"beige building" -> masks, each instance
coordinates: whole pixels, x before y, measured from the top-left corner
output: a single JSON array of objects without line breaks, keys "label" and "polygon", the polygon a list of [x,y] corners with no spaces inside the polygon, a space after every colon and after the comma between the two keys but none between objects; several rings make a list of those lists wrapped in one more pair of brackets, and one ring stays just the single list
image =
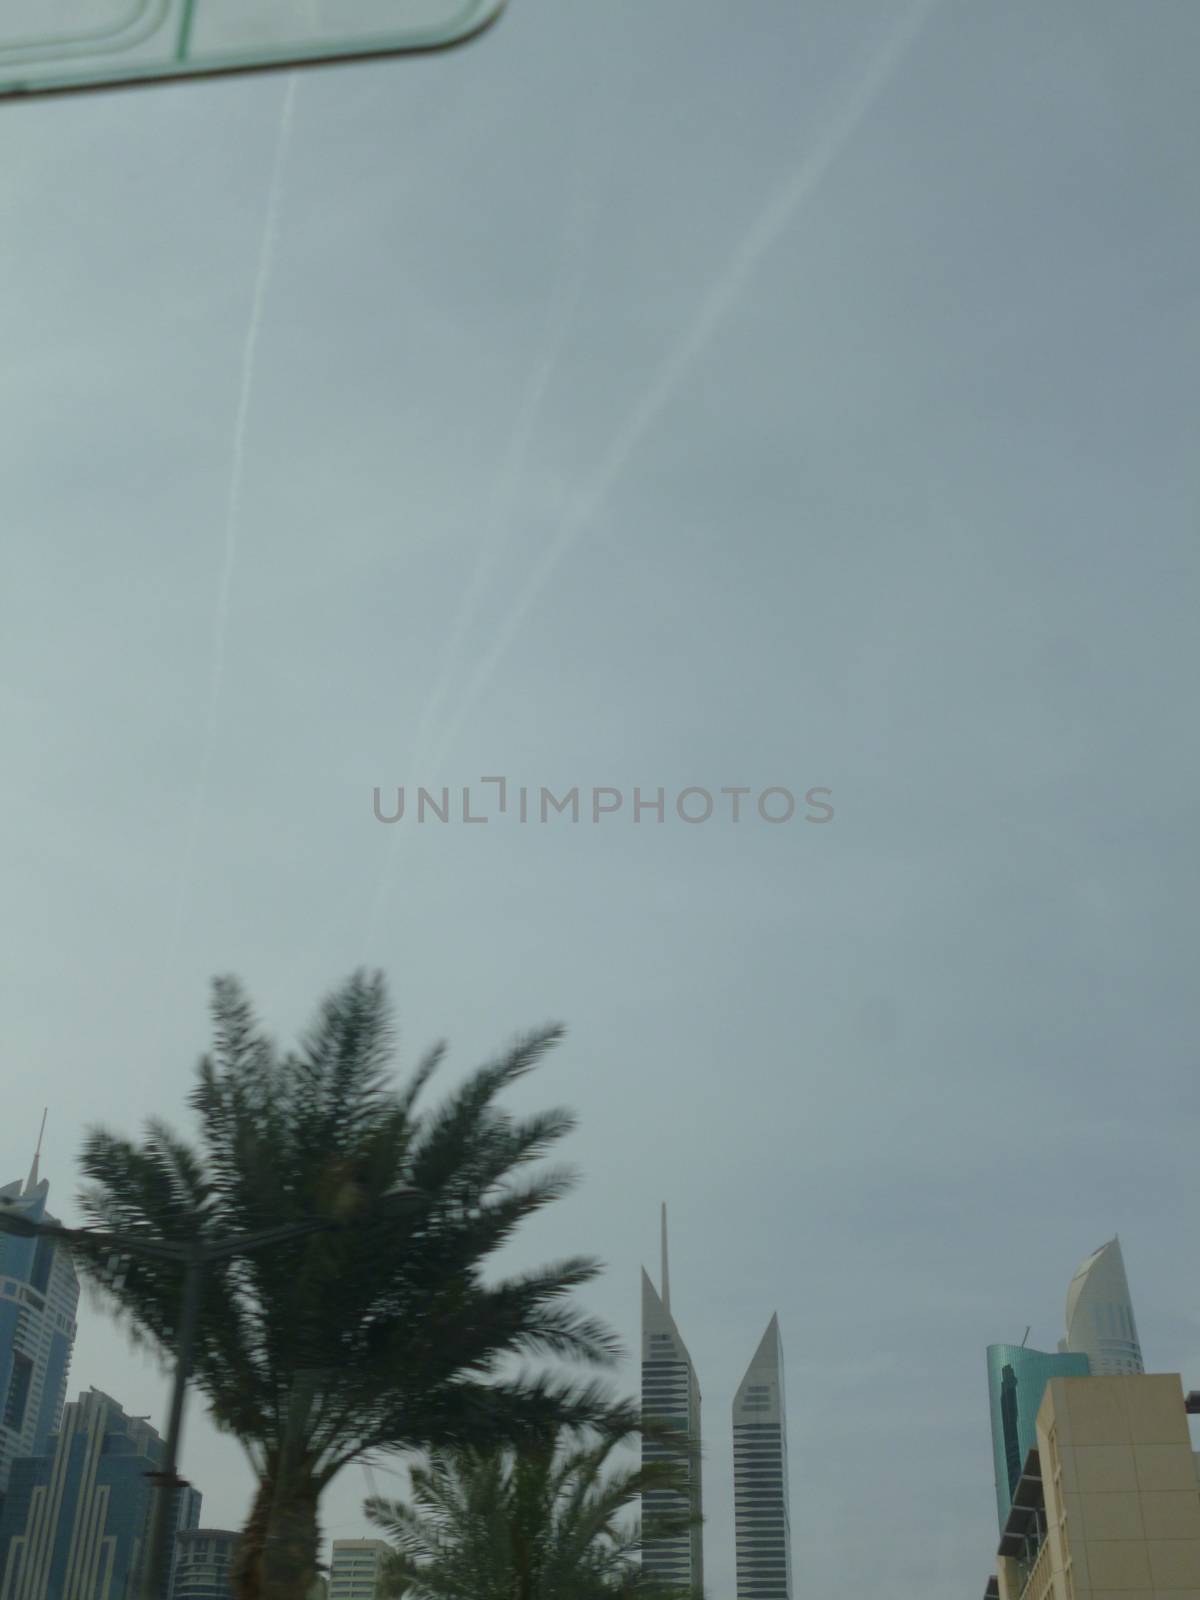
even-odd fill
[{"label": "beige building", "polygon": [[1049,1380],[1037,1416],[1037,1446],[1028,1453],[1000,1542],[997,1574],[989,1581],[984,1600],[1200,1600],[1200,1478],[1186,1420],[1194,1398],[1186,1400],[1178,1374],[1056,1378]]},{"label": "beige building", "polygon": [[374,1539],[348,1540],[333,1540],[328,1587],[328,1600],[378,1600],[381,1560],[389,1548],[385,1541]]}]

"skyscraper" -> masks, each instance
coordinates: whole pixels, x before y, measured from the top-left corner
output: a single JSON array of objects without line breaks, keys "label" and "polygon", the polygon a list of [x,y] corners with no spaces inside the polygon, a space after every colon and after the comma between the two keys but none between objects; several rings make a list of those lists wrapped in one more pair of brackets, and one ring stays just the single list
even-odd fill
[{"label": "skyscraper", "polygon": [[652,1527],[642,1549],[642,1568],[647,1574],[696,1595],[703,1594],[703,1531],[698,1519],[694,1528],[668,1537],[653,1535],[652,1518],[661,1514],[673,1515],[690,1510],[697,1519],[701,1516],[700,1410],[701,1394],[693,1364],[670,1310],[666,1207],[664,1203],[661,1217],[662,1291],[656,1292],[646,1271],[642,1270],[642,1410],[644,1419],[669,1426],[690,1443],[689,1453],[668,1441],[642,1439],[642,1462],[667,1459],[685,1462],[689,1488],[686,1497],[672,1490],[649,1490],[642,1496],[642,1520]]},{"label": "skyscraper", "polygon": [[1060,1342],[1059,1350],[1087,1354],[1093,1376],[1115,1376],[1143,1373],[1144,1367],[1119,1240],[1115,1237],[1083,1261],[1069,1285],[1066,1304],[1066,1338]]},{"label": "skyscraper", "polygon": [[791,1550],[783,1352],[777,1315],[773,1315],[738,1389],[733,1404],[734,1475],[737,1600],[792,1600]]},{"label": "skyscraper", "polygon": [[[79,1282],[69,1255],[63,1247],[46,1238],[26,1238],[0,1231],[0,1503],[7,1489],[12,1463],[19,1457],[41,1455],[61,1418],[76,1327]],[[38,1175],[41,1138],[23,1188],[20,1179],[0,1188],[0,1204],[34,1221],[57,1221],[45,1210],[49,1184]]]},{"label": "skyscraper", "polygon": [[[129,1417],[115,1400],[94,1388],[64,1407],[60,1428],[49,1437],[46,1454],[16,1460],[11,1468],[9,1492],[0,1515],[0,1600],[128,1600],[134,1593],[146,1540],[151,1487],[147,1474],[162,1461],[163,1441],[145,1419]],[[177,1490],[172,1521],[174,1528],[198,1525],[201,1497],[193,1488]]]},{"label": "skyscraper", "polygon": [[1004,1528],[1012,1502],[1012,1496],[1029,1450],[1036,1445],[1036,1418],[1047,1384],[1052,1377],[1087,1376],[1090,1361],[1085,1353],[1048,1353],[1026,1347],[996,1344],[987,1347],[988,1389],[999,1528]]}]

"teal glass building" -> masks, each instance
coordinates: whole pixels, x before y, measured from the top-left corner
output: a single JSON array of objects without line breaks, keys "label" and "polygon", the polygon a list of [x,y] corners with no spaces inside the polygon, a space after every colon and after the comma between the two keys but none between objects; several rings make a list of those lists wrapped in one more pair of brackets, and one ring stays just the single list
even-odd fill
[{"label": "teal glass building", "polygon": [[1089,1357],[1082,1353],[1048,1353],[1024,1347],[999,1344],[987,1346],[988,1388],[999,1527],[1003,1530],[1012,1502],[1012,1495],[1028,1451],[1036,1445],[1036,1416],[1048,1382],[1051,1377],[1086,1376],[1090,1372]]}]

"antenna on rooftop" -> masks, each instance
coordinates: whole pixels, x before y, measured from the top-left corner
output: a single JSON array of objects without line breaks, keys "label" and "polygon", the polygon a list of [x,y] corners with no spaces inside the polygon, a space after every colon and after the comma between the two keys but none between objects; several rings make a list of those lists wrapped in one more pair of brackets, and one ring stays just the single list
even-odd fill
[{"label": "antenna on rooftop", "polygon": [[661,1213],[661,1245],[662,1301],[664,1309],[669,1312],[670,1307],[669,1294],[669,1278],[667,1236],[667,1205],[663,1201]]},{"label": "antenna on rooftop", "polygon": [[1022,1340],[1020,1348],[1024,1348],[1027,1339],[1031,1330],[1031,1325],[1028,1325]]},{"label": "antenna on rooftop", "polygon": [[39,1179],[38,1168],[48,1108],[44,1108],[35,1154],[25,1188],[25,1193],[29,1193],[37,1186]]}]

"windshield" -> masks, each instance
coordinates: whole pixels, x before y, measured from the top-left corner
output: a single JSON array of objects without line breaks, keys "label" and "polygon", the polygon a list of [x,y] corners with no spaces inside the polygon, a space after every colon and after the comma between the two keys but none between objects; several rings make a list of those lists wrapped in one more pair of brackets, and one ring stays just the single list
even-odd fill
[{"label": "windshield", "polygon": [[[578,1122],[560,1149],[579,1184],[503,1246],[508,1271],[584,1253],[605,1263],[578,1303],[616,1330],[626,1355],[605,1381],[692,1418],[703,1442],[703,1585],[712,1596],[892,1592],[951,1600],[987,1581],[1048,1376],[1097,1374],[1100,1337],[1119,1371],[1200,1375],[1187,1247],[1195,1150],[1197,304],[1200,9],[1185,1],[755,0],[514,1],[461,49],[367,63],[3,103],[0,682],[3,745],[4,1181],[25,1177],[44,1107],[48,1215],[79,1223],[80,1148],[94,1124],[137,1140],[151,1117],[187,1134],[213,976],[236,974],[273,1035],[289,1044],[354,970],[385,974],[404,1074],[442,1037],[441,1097],[528,1028],[565,1023],[564,1044],[504,1101],[520,1116],[564,1105]],[[166,1432],[167,1379],[84,1297],[63,1398],[94,1387]],[[200,1525],[240,1530],[255,1496],[253,1464],[196,1392],[184,1422],[182,1472],[203,1496]],[[381,1539],[362,1503],[407,1491],[401,1450],[353,1459],[321,1494],[321,1541]],[[1072,1273],[1114,1235],[1123,1248],[1112,1330],[1063,1320]],[[739,1455],[759,1414],[786,1446],[758,1476]],[[755,1568],[750,1489],[766,1482],[773,1556]],[[32,1379],[14,1356],[0,1375],[21,1403]],[[1091,1357],[1060,1368],[1017,1359],[1024,1351]],[[684,1375],[658,1388],[645,1359]]]}]

